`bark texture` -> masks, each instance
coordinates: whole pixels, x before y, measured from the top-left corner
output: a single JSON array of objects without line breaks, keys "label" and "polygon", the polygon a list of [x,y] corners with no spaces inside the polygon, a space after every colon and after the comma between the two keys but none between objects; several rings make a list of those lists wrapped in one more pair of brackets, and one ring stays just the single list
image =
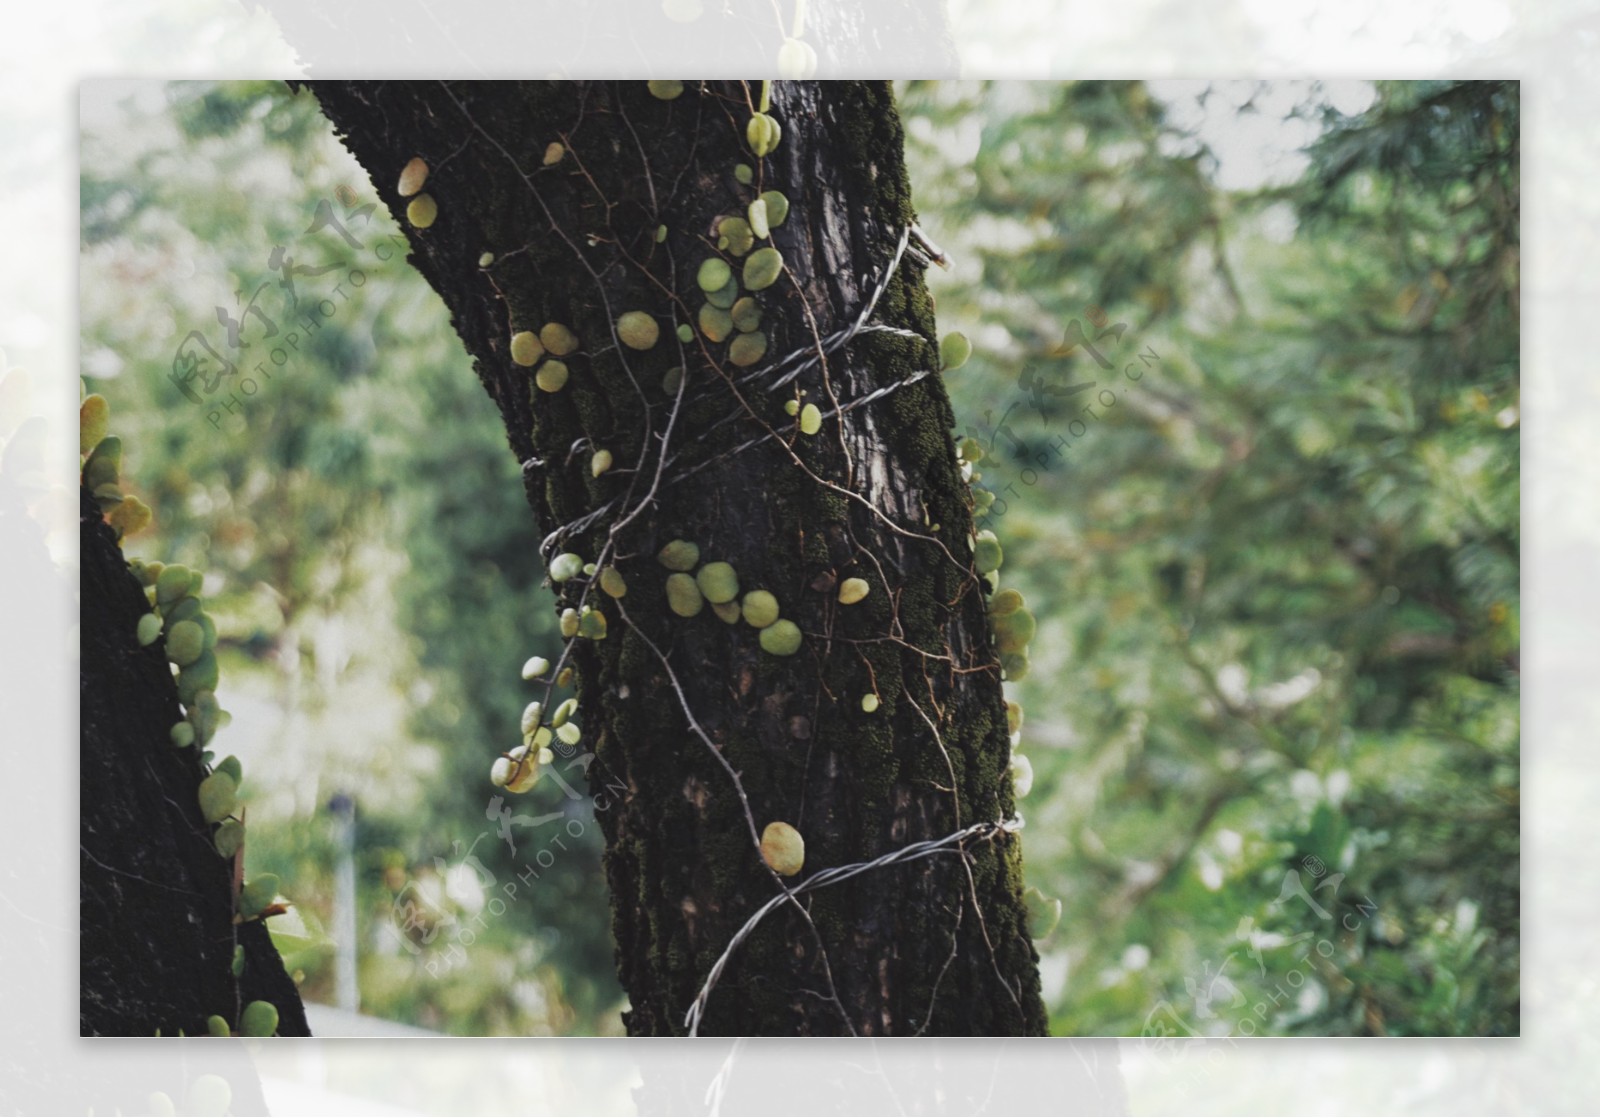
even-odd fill
[{"label": "bark texture", "polygon": [[[970,567],[970,492],[958,475],[949,402],[938,374],[934,312],[913,254],[893,268],[871,322],[893,329],[862,332],[781,388],[771,364],[857,322],[914,218],[892,92],[882,83],[774,83],[772,113],[784,130],[777,150],[758,161],[743,139],[760,83],[687,83],[676,99],[657,99],[642,81],[554,83],[312,82],[312,89],[412,241],[412,261],[443,298],[483,385],[499,409],[546,549],[531,564],[568,550],[619,568],[628,592],[616,601],[578,577],[558,586],[564,605],[593,604],[607,617],[606,639],[574,641],[588,773],[604,833],[618,965],[632,1034],[678,1034],[706,976],[739,926],[782,887],[759,857],[753,832],[785,820],[805,836],[805,878],[1013,814],[1001,680],[985,617],[985,588]],[[701,1033],[771,1035],[1037,1035],[1047,1028],[1022,897],[1020,838],[1007,833],[903,865],[873,870],[780,907],[737,949],[710,998]],[[744,369],[701,333],[681,344],[674,328],[698,322],[700,263],[718,254],[713,224],[771,189],[788,196],[790,215],[771,235],[786,269],[758,298],[767,355]],[[675,537],[698,543],[702,560],[732,563],[743,591],[766,588],[805,635],[797,655],[768,655],[750,625],[670,612],[656,551]],[[509,355],[511,335],[556,322],[578,335],[565,388],[545,393]],[[438,219],[425,230],[406,225],[397,176],[413,156],[426,160]],[[660,341],[642,352],[620,344],[613,327],[625,311],[645,311],[660,325]],[[827,416],[817,435],[800,435],[783,405],[801,392]],[[872,586],[864,602],[841,606],[835,586],[854,576]],[[592,477],[591,454],[602,447],[615,456],[612,470]],[[685,369],[681,400],[662,387],[670,368]],[[740,162],[755,168],[752,185],[735,179]],[[744,260],[721,252],[738,276]]]},{"label": "bark texture", "polygon": [[[87,1036],[205,1036],[211,1014],[237,1024],[241,1008],[253,1000],[269,1001],[278,1008],[280,1035],[309,1036],[302,1003],[261,920],[234,925],[231,862],[218,855],[198,804],[198,787],[204,773],[196,748],[174,749],[168,731],[183,715],[160,641],[142,648],[135,637],[138,621],[150,608],[92,494],[80,493],[80,716],[80,1033]],[[231,969],[236,943],[245,949],[244,973],[236,980]]]}]

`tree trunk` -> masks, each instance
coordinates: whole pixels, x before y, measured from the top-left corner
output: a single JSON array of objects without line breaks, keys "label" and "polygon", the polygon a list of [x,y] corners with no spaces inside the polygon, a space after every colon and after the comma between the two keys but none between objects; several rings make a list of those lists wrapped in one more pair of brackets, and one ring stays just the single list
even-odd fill
[{"label": "tree trunk", "polygon": [[[168,732],[183,717],[175,684],[159,642],[141,648],[135,629],[149,605],[94,497],[85,488],[80,495],[80,717],[80,1032],[92,1036],[205,1036],[209,1016],[219,1015],[236,1025],[242,1007],[254,1000],[270,1001],[279,1011],[279,1034],[309,1036],[301,1001],[261,920],[235,924],[231,861],[218,854],[198,803],[198,787],[205,773],[196,748],[175,749]],[[232,974],[235,944],[245,948],[242,976]]]},{"label": "tree trunk", "polygon": [[[1047,1026],[1023,904],[1019,836],[997,827],[1014,815],[1000,671],[985,618],[985,588],[972,569],[970,492],[958,474],[949,403],[939,376],[934,316],[916,246],[899,121],[886,84],[775,82],[771,112],[783,131],[777,150],[757,160],[744,139],[760,84],[686,82],[680,97],[659,100],[643,81],[554,83],[313,82],[311,87],[395,215],[408,213],[396,181],[413,156],[425,160],[437,221],[406,226],[415,265],[442,297],[506,428],[550,560],[563,551],[621,571],[627,594],[615,600],[580,575],[556,586],[563,607],[593,606],[606,617],[605,639],[573,639],[586,766],[604,836],[618,965],[633,1035],[683,1034],[688,1012],[726,948],[729,958],[704,1006],[701,1033],[780,1035],[1043,1034]],[[746,368],[699,330],[681,343],[675,327],[699,321],[701,262],[721,255],[739,278],[746,258],[718,249],[712,223],[773,189],[787,195],[791,211],[767,242],[781,250],[784,274],[757,292],[766,354]],[[804,635],[795,655],[765,652],[751,624],[669,610],[657,551],[674,538],[697,543],[701,560],[731,563],[743,592],[765,588]],[[564,387],[544,392],[510,354],[512,334],[565,324],[579,339]],[[764,903],[827,869],[862,863],[978,827],[930,856],[882,866],[786,899],[739,944],[734,934]],[[804,870],[782,879],[764,865],[757,838],[772,821],[788,822],[805,838]],[[645,311],[659,325],[660,341],[642,350],[621,343],[616,324],[626,311]],[[802,434],[784,406],[800,394],[824,416],[818,433]],[[836,589],[848,577],[867,581],[867,598],[842,606]],[[613,468],[593,477],[593,453],[610,451]],[[682,366],[681,398],[662,379]],[[736,180],[738,163],[755,168],[752,186]],[[507,671],[526,653],[506,648]]]}]

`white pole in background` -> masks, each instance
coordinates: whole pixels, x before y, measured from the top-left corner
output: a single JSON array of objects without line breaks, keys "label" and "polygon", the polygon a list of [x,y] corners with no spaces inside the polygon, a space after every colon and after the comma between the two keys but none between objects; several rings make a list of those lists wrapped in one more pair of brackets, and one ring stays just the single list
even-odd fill
[{"label": "white pole in background", "polygon": [[355,877],[355,804],[353,798],[341,791],[329,801],[328,807],[335,819],[336,847],[334,917],[336,1004],[340,1009],[353,1013],[359,1012],[357,929],[357,907]]}]

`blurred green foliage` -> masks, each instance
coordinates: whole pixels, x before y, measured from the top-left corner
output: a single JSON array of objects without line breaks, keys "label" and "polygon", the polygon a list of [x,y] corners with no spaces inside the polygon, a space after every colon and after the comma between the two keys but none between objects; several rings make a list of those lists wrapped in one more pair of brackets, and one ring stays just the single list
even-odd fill
[{"label": "blurred green foliage", "polygon": [[1024,805],[1028,881],[1065,908],[1059,928],[1040,945],[1057,1033],[1514,1035],[1518,1030],[1519,547],[1518,98],[1516,83],[1381,83],[1368,110],[1345,118],[1312,95],[1299,110],[1322,127],[1299,176],[1239,192],[1216,186],[1216,155],[1138,82],[909,88],[903,92],[920,210],[956,267],[931,277],[943,330],[965,329],[978,344],[972,363],[949,378],[965,431],[987,449],[979,483],[997,494],[989,520],[1007,549],[1004,581],[1024,590],[1040,620],[1030,676],[1010,687],[1027,711],[1021,746],[1037,777]]},{"label": "blurred green foliage", "polygon": [[[960,428],[986,448],[977,482],[997,494],[989,519],[1007,549],[1002,581],[1024,591],[1039,621],[1029,677],[1007,687],[1027,710],[1020,744],[1037,777],[1021,808],[1053,1031],[1080,1034],[1504,1034],[1518,1031],[1518,104],[1514,83],[1380,83],[1367,111],[1343,117],[1312,89],[1299,113],[1321,133],[1301,171],[1246,191],[1219,187],[1216,153],[1140,82],[906,86],[900,90],[919,210],[954,266],[931,276],[943,329],[968,333],[976,355],[949,378]],[[596,830],[586,801],[549,780],[512,803],[514,854],[493,819],[488,769],[538,690],[517,677],[523,658],[559,647],[515,462],[439,301],[402,259],[397,228],[334,137],[312,101],[271,83],[142,85],[86,121],[82,166],[83,351],[90,388],[107,394],[128,447],[124,473],[158,517],[129,553],[201,566],[223,635],[223,701],[237,715],[217,747],[245,758],[252,872],[276,871],[298,907],[277,934],[310,999],[334,998],[335,793],[354,796],[362,1010],[452,1033],[614,1033],[620,1026]],[[228,355],[218,305],[241,321],[240,372],[196,406],[167,377],[177,345],[194,329]],[[309,272],[290,272],[303,305],[267,328],[241,309],[256,290],[269,314],[288,306],[275,245]],[[274,373],[246,397],[241,382],[259,361]],[[360,245],[317,223],[320,202]],[[291,360],[270,364],[288,331],[299,335]],[[307,306],[334,307],[306,330]],[[1263,110],[1212,103],[1211,115]]]}]

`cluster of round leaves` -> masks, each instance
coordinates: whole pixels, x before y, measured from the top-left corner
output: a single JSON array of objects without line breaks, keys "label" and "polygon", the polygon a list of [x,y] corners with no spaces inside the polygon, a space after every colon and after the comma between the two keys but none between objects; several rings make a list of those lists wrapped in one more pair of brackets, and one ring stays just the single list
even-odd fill
[{"label": "cluster of round leaves", "polygon": [[[233,1028],[222,1015],[212,1015],[208,1020],[208,1034],[215,1037],[270,1037],[276,1033],[280,1014],[272,1003],[262,1000],[257,1000],[249,1003],[242,1009],[237,1028]],[[210,1111],[197,1111],[197,1113],[210,1113]]]},{"label": "cluster of round leaves", "polygon": [[[1028,647],[1036,631],[1036,620],[1019,591],[1007,587],[994,593],[989,602],[989,620],[1000,655],[1005,678],[1015,681],[1025,677],[1028,670]],[[1020,738],[1023,716],[1020,704],[1007,700],[1007,723],[1013,749],[1010,765],[1016,797],[1021,798],[1027,795],[1033,784],[1032,766],[1027,758],[1014,751]]]},{"label": "cluster of round leaves", "polygon": [[[144,588],[152,609],[137,622],[136,637],[142,648],[163,640],[166,656],[178,672],[178,695],[186,710],[186,718],[172,727],[169,738],[176,747],[206,746],[226,717],[215,701],[218,667],[214,651],[217,633],[214,621],[204,610],[199,597],[202,575],[181,564],[144,563],[133,559],[129,568]],[[109,407],[102,395],[85,396],[80,407],[80,448],[83,480],[121,539],[148,526],[152,518],[149,507],[131,495],[120,493],[121,439],[108,433]],[[210,754],[201,755],[209,764]]]},{"label": "cluster of round leaves", "polygon": [[658,563],[671,572],[666,578],[665,591],[669,608],[674,614],[685,619],[697,616],[708,602],[719,619],[730,625],[742,621],[759,631],[759,643],[763,650],[774,656],[789,656],[798,651],[802,643],[802,633],[795,623],[782,617],[778,600],[769,590],[753,589],[740,596],[740,582],[736,569],[725,561],[713,561],[701,565],[699,545],[676,538],[663,546],[657,554]]},{"label": "cluster of round leaves", "polygon": [[[723,214],[712,226],[718,254],[700,261],[695,281],[705,300],[696,312],[694,323],[679,323],[676,331],[680,342],[691,343],[697,331],[712,344],[727,344],[726,358],[737,367],[749,367],[760,361],[768,350],[768,338],[761,329],[763,309],[753,294],[773,285],[783,272],[784,261],[777,247],[759,244],[787,219],[790,200],[781,192],[770,189],[747,203],[742,212]],[[656,321],[644,312],[634,310],[621,315],[616,325],[620,342],[636,349],[652,349],[659,335]],[[751,116],[745,136],[757,158],[770,153],[777,145],[782,129],[764,110]],[[648,82],[649,93],[660,100],[673,101],[685,91],[681,81],[657,80]],[[667,395],[676,395],[682,387],[684,370],[677,366],[666,373],[661,384]],[[746,186],[754,180],[750,166],[740,162],[735,169],[736,179]],[[665,225],[656,230],[656,241],[665,240]]]},{"label": "cluster of round leaves", "polygon": [[407,223],[420,230],[427,229],[436,221],[438,212],[437,202],[430,194],[420,193],[429,175],[429,165],[420,157],[412,157],[402,169],[397,185],[397,191],[401,198],[410,198],[406,212]]},{"label": "cluster of round leaves", "polygon": [[[696,317],[699,330],[711,343],[728,343],[727,358],[735,366],[748,367],[761,360],[768,348],[768,338],[760,329],[763,310],[752,294],[771,286],[783,272],[782,254],[772,245],[756,246],[787,219],[790,201],[780,191],[768,190],[749,203],[743,214],[726,214],[715,224],[718,251],[744,260],[737,278],[727,259],[717,255],[702,262],[696,279],[705,299]],[[520,366],[537,369],[533,377],[541,390],[554,393],[565,387],[571,371],[563,358],[577,349],[577,339],[565,325],[549,322],[538,330],[524,329],[513,332],[510,348],[512,360]],[[619,315],[614,325],[618,341],[627,348],[645,352],[656,347],[661,333],[657,319],[645,310],[629,310]],[[758,158],[776,149],[782,129],[768,113],[759,111],[747,122],[746,137]],[[417,156],[402,170],[399,187],[402,198],[418,193],[427,179],[427,164]],[[654,79],[646,84],[652,96],[664,101],[676,100],[684,91],[683,81]],[[432,224],[438,208],[428,195],[418,195],[412,205],[426,200],[425,214],[407,214],[413,225],[423,229]],[[683,369],[677,366],[666,373],[661,386],[670,395],[676,395],[682,385]],[[592,468],[596,478],[611,466],[610,452],[597,452]],[[547,166],[563,158],[563,145],[551,143],[543,160]],[[683,322],[676,330],[680,341],[692,341],[695,327]],[[481,268],[493,265],[493,253],[484,253],[479,260]],[[750,182],[750,168],[740,163],[740,182]],[[666,226],[657,228],[656,241],[665,240]],[[810,52],[810,66],[815,67],[814,52]],[[810,50],[801,42],[802,55]]]},{"label": "cluster of round leaves", "polygon": [[[1026,677],[1029,667],[1028,647],[1035,633],[1036,621],[1019,591],[999,588],[999,572],[1004,560],[1003,550],[994,532],[983,528],[971,539],[974,568],[990,589],[989,618],[1001,659],[1001,664],[1006,680],[1019,681]],[[983,458],[982,446],[969,436],[958,444],[958,464],[963,480],[976,483],[983,476],[974,470],[974,465]],[[987,512],[995,499],[992,491],[974,487],[974,513],[980,517]]]},{"label": "cluster of round leaves", "polygon": [[[557,706],[549,722],[545,723],[543,702],[531,701],[523,711],[521,721],[522,744],[497,758],[491,767],[490,782],[513,793],[524,793],[536,785],[542,766],[552,762],[551,742],[557,740],[570,747],[578,744],[582,735],[580,726],[571,720],[578,707],[577,698],[570,698]],[[627,593],[625,578],[614,566],[601,570],[575,552],[562,552],[550,559],[549,579],[558,586],[584,577],[594,580],[607,595],[619,599]],[[559,614],[559,627],[563,637],[602,640],[608,635],[605,613],[586,604],[580,608],[567,606]],[[546,657],[534,655],[522,666],[522,679],[536,682],[547,676],[553,666]],[[573,681],[572,668],[566,667],[555,677],[555,686],[566,687]],[[609,452],[599,452],[606,455],[605,466],[609,466]],[[596,477],[606,467],[595,469]]]},{"label": "cluster of round leaves", "polygon": [[[563,637],[570,638],[580,636],[595,640],[606,639],[608,628],[605,613],[585,603],[581,608],[565,607],[559,615],[559,626]],[[594,578],[600,573],[594,563],[586,562],[581,555],[571,552],[557,554],[549,563],[549,576],[553,584],[560,585],[581,577]],[[612,597],[619,598],[627,591],[619,573],[612,572],[600,580],[602,585]]]},{"label": "cluster of round leaves", "polygon": [[[974,567],[989,587],[988,619],[1000,658],[1004,679],[1015,682],[1025,678],[1029,670],[1029,646],[1036,632],[1036,620],[1020,591],[1011,588],[999,589],[998,579],[1004,556],[997,537],[991,530],[980,530],[973,539]],[[1022,709],[1016,702],[1006,701],[1008,728],[1013,748],[1010,769],[1016,794],[1019,798],[1027,795],[1033,784],[1033,771],[1028,759],[1014,751],[1020,736]],[[984,453],[980,443],[969,437],[958,443],[958,464],[963,480],[976,483],[983,476],[973,469]],[[954,355],[963,363],[970,354],[970,347],[963,336],[954,333],[943,340],[941,350],[949,368],[951,339],[961,339]],[[974,513],[980,516],[988,512],[995,498],[992,491],[974,487]]]},{"label": "cluster of round leaves", "polygon": [[753,154],[758,158],[765,157],[777,148],[781,140],[782,130],[776,119],[766,112],[757,112],[751,115],[746,127],[746,140]]},{"label": "cluster of round leaves", "polygon": [[544,392],[553,393],[561,391],[570,379],[570,368],[564,359],[579,349],[579,339],[565,324],[549,322],[536,331],[522,330],[513,333],[510,343],[510,354],[514,364],[534,370],[535,384]]},{"label": "cluster of round leaves", "polygon": [[545,743],[549,740],[548,730],[540,727],[524,742],[496,759],[491,767],[490,779],[493,784],[515,794],[527,793],[536,783],[541,772],[540,766],[552,762],[553,756],[547,744],[541,744],[537,739],[542,737]]},{"label": "cluster of round leaves", "polygon": [[[236,859],[244,844],[244,823],[236,814],[243,765],[231,755],[213,764],[213,754],[205,748],[229,717],[215,698],[220,671],[215,653],[217,629],[199,597],[204,575],[184,565],[131,560],[128,567],[145,591],[150,608],[136,623],[135,637],[141,648],[161,643],[164,654],[177,673],[177,693],[186,715],[168,731],[171,744],[178,749],[200,748],[200,763],[209,769],[197,788],[197,804],[206,823],[217,826],[211,839],[220,857]],[[89,487],[120,540],[150,525],[151,510],[134,496],[121,494],[121,439],[108,434],[110,408],[103,396],[83,395],[80,406],[80,449],[83,483]],[[236,901],[236,919],[248,921],[285,911],[277,902],[279,879],[269,872],[243,883]],[[270,1002],[253,1001],[243,1009],[236,1031],[223,1017],[213,1015],[207,1026],[212,1035],[261,1037],[276,1033],[279,1012]],[[243,948],[236,948],[232,965],[235,977],[243,973]]]},{"label": "cluster of round leaves", "polygon": [[[801,398],[792,398],[785,403],[785,413],[791,417],[797,417],[797,425],[801,435],[814,436],[821,430],[823,419],[821,410],[814,403],[806,403],[802,406]],[[806,394],[802,390],[801,397]]]},{"label": "cluster of round leaves", "polygon": [[[214,764],[214,754],[205,748],[229,717],[216,700],[219,667],[215,652],[217,632],[214,620],[205,611],[199,595],[204,575],[182,564],[132,560],[128,566],[145,590],[151,609],[137,623],[135,636],[142,648],[161,642],[167,660],[177,670],[177,694],[186,717],[171,727],[168,738],[176,749],[200,748],[200,763],[210,769],[197,790],[198,805],[206,822],[217,826],[212,840],[220,856],[233,860],[244,844],[244,824],[236,815],[243,768],[237,757],[229,756]],[[264,873],[242,885],[235,912],[240,920],[254,919],[284,911],[277,901],[278,877]],[[87,482],[98,453],[108,440],[102,440],[84,467]],[[272,1027],[265,1033],[242,1031],[240,1035],[269,1035],[276,1027],[276,1010],[264,1003],[272,1013]],[[242,956],[235,956],[236,969],[242,966]],[[259,1010],[251,1023],[264,1020]]]},{"label": "cluster of round leaves", "polygon": [[[559,740],[566,745],[576,745],[581,739],[581,727],[571,719],[578,709],[577,698],[569,698],[556,707],[548,723],[544,718],[544,705],[538,701],[531,701],[522,713],[520,725],[522,739],[519,745],[496,759],[491,768],[490,779],[493,784],[515,794],[525,793],[535,786],[544,766],[553,762],[554,755],[550,748],[551,741]],[[540,681],[551,671],[551,662],[543,656],[532,656],[524,663],[521,674],[525,681]],[[567,686],[572,680],[571,668],[564,668],[555,680],[558,686]]]},{"label": "cluster of round leaves", "polygon": [[142,647],[161,642],[167,659],[177,671],[178,696],[186,711],[186,718],[172,727],[170,734],[172,744],[180,748],[207,745],[226,717],[217,704],[215,691],[220,673],[215,653],[217,631],[213,619],[205,612],[199,593],[204,576],[182,564],[145,563],[135,560],[129,566],[146,590],[151,610],[139,619],[135,635]]},{"label": "cluster of round leaves", "polygon": [[998,589],[998,572],[1003,560],[1003,554],[1000,544],[992,531],[985,529],[977,533],[974,543],[974,567],[994,591],[989,603],[989,617],[1006,679],[1015,682],[1025,678],[1029,669],[1028,647],[1036,632],[1036,618],[1026,607],[1021,593],[1013,589]]},{"label": "cluster of round leaves", "polygon": [[[768,349],[768,337],[761,330],[763,308],[753,293],[767,289],[781,276],[784,264],[780,251],[770,244],[757,247],[759,242],[770,239],[772,229],[782,224],[789,214],[789,199],[779,191],[768,190],[749,203],[743,214],[724,214],[714,224],[719,254],[705,258],[698,267],[695,281],[705,300],[697,312],[697,325],[702,335],[713,344],[728,343],[727,358],[734,366],[749,367],[760,361]],[[687,341],[692,332],[681,328],[680,337]],[[738,274],[729,258],[738,263]]]},{"label": "cluster of round leaves", "polygon": [[[662,547],[657,556],[659,564],[672,572],[666,579],[666,594],[671,611],[682,618],[696,617],[708,602],[721,621],[732,625],[742,620],[758,630],[761,648],[773,656],[790,656],[799,650],[804,638],[798,626],[781,616],[778,600],[771,592],[761,589],[747,591],[740,600],[740,583],[733,565],[718,560],[700,565],[701,548],[692,542],[676,538]],[[761,858],[777,873],[787,876],[798,874],[803,867],[805,846],[802,835],[787,822],[775,821],[764,827],[760,841]],[[861,602],[870,594],[871,586],[865,579],[850,576],[838,584],[838,601],[846,607]],[[870,693],[861,699],[861,709],[870,714],[879,708],[879,698]]]},{"label": "cluster of round leaves", "polygon": [[[216,826],[212,842],[220,856],[233,860],[244,846],[245,828],[239,813],[242,764],[232,754],[215,763],[213,753],[205,748],[229,716],[220,708],[215,695],[219,674],[215,652],[216,628],[197,595],[203,576],[181,564],[131,562],[130,567],[146,588],[152,611],[141,617],[135,636],[144,647],[162,641],[166,657],[177,670],[177,690],[187,716],[171,728],[169,738],[175,748],[200,747],[200,763],[210,769],[197,788],[198,805],[205,822]],[[244,882],[237,899],[236,914],[239,920],[258,919],[286,911],[277,900],[279,878],[267,872]]]},{"label": "cluster of round leaves", "polygon": [[120,540],[136,534],[148,527],[152,520],[152,511],[139,497],[122,492],[120,477],[122,442],[118,436],[108,434],[110,411],[108,401],[99,394],[84,395],[80,385],[80,459],[84,481]]},{"label": "cluster of round leaves", "polygon": [[975,517],[983,517],[990,511],[996,498],[994,492],[977,484],[982,478],[982,474],[975,469],[975,465],[983,458],[984,452],[980,443],[974,438],[966,437],[958,445],[958,466],[963,480],[972,484]]}]

